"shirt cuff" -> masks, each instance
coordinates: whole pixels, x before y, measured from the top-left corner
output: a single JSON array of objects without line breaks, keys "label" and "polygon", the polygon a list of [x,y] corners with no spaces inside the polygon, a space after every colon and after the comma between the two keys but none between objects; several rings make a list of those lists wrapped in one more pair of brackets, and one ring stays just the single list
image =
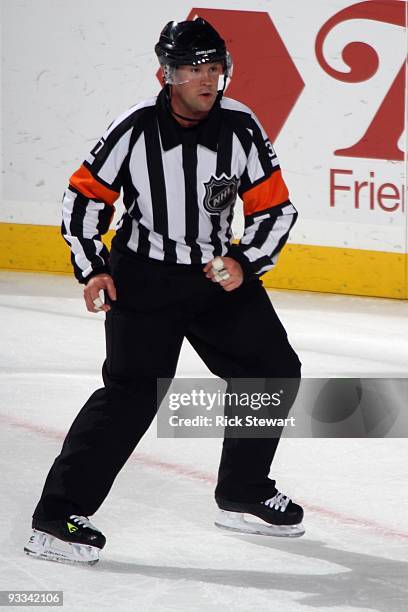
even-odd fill
[{"label": "shirt cuff", "polygon": [[248,280],[255,277],[256,275],[254,271],[250,262],[241,249],[238,245],[233,244],[230,247],[226,255],[226,256],[234,259],[240,264],[243,271],[244,281]]},{"label": "shirt cuff", "polygon": [[78,279],[81,285],[82,284],[87,284],[90,279],[97,275],[102,274],[109,274],[110,276],[111,272],[109,266],[102,266],[94,270],[84,278]]}]

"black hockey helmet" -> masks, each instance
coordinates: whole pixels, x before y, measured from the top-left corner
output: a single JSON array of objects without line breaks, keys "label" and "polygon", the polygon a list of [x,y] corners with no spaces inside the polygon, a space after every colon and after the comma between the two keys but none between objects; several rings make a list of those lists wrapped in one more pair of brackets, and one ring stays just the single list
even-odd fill
[{"label": "black hockey helmet", "polygon": [[155,51],[163,70],[166,83],[170,84],[174,83],[174,69],[181,65],[192,65],[197,66],[211,62],[222,62],[224,67],[224,74],[225,78],[231,75],[232,62],[224,41],[210,23],[199,17],[193,20],[178,22],[174,21],[168,22],[161,32],[159,40],[155,47]]}]

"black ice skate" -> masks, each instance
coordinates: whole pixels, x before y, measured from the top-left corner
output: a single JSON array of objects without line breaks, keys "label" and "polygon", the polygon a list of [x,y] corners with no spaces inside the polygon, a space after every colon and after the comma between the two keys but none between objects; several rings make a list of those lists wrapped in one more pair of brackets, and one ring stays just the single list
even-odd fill
[{"label": "black ice skate", "polygon": [[[277,491],[273,497],[261,502],[238,502],[230,501],[217,497],[216,501],[220,509],[215,524],[219,528],[242,533],[283,537],[300,537],[306,532],[302,524],[303,514],[302,507],[292,502],[288,497]],[[246,521],[245,514],[251,515],[251,519]]]},{"label": "black ice skate", "polygon": [[24,550],[27,555],[38,558],[67,563],[76,563],[93,565],[99,561],[99,552],[104,546],[107,538],[84,516],[71,515],[65,519],[49,521],[41,521],[33,518],[33,532]]}]

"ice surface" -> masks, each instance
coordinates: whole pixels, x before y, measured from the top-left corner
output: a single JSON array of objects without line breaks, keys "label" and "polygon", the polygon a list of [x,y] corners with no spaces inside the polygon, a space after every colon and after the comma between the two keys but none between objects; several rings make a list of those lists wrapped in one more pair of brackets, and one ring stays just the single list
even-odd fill
[{"label": "ice surface", "polygon": [[[288,612],[312,610],[400,612],[408,608],[408,489],[407,478],[408,448],[404,439],[283,439],[272,470],[279,487],[305,506],[306,535],[302,539],[284,541],[272,538],[222,533],[213,526],[216,509],[212,498],[221,440],[157,439],[154,424],[117,478],[110,495],[92,520],[109,538],[98,565],[86,569],[30,559],[21,552],[30,532],[31,515],[50,465],[59,451],[65,432],[83,403],[101,382],[100,369],[104,354],[103,315],[88,314],[83,304],[80,287],[70,277],[0,272],[0,312],[1,332],[0,365],[0,459],[1,465],[0,590],[64,590],[64,610],[170,611],[269,610]],[[408,376],[408,302],[296,292],[270,291],[271,299],[287,328],[292,344],[301,356],[304,376]],[[187,343],[177,368],[180,376],[209,376],[209,372]]]}]

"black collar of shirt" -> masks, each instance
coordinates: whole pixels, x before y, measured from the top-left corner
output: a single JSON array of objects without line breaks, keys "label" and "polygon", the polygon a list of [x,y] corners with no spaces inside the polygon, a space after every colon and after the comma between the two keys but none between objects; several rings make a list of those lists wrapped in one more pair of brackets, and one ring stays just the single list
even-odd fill
[{"label": "black collar of shirt", "polygon": [[162,146],[164,150],[169,150],[183,143],[183,132],[193,131],[197,133],[197,144],[200,144],[216,152],[218,144],[221,118],[221,110],[218,99],[215,103],[207,118],[198,124],[197,128],[183,128],[172,115],[169,109],[165,89],[162,89],[157,98],[156,106],[161,138]]}]

